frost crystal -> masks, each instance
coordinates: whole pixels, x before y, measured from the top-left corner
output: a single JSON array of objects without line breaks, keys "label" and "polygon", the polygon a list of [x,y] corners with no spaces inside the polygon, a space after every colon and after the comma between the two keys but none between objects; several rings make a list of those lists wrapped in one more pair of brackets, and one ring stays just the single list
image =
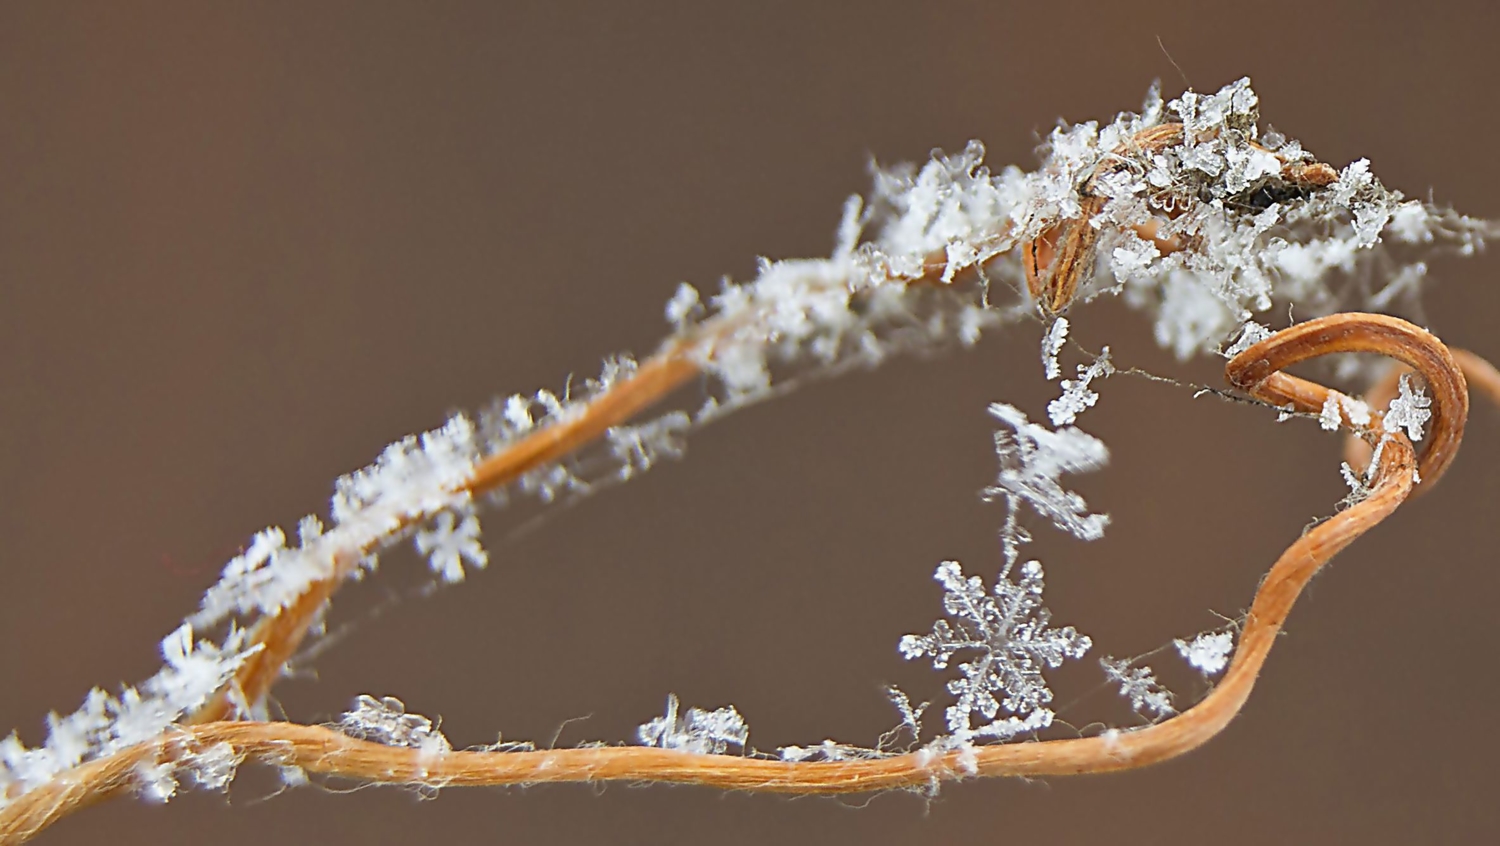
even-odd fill
[{"label": "frost crystal", "polygon": [[[462,510],[443,511],[434,518],[430,527],[417,532],[414,541],[417,550],[428,558],[431,569],[449,583],[462,581],[465,575],[463,562],[467,561],[475,567],[482,568],[488,564],[488,557],[480,542],[480,525],[471,503],[466,503]],[[456,518],[456,513],[462,516],[461,521]]]},{"label": "frost crystal", "polygon": [[1330,392],[1327,397],[1319,415],[1319,422],[1322,429],[1328,431],[1335,431],[1342,425],[1343,419],[1341,412],[1339,399],[1336,393]]},{"label": "frost crystal", "polygon": [[638,738],[643,745],[700,754],[723,754],[730,745],[744,750],[748,737],[748,727],[733,705],[709,711],[691,707],[685,715],[679,715],[679,702],[675,694],[668,694],[665,716],[655,718],[639,727]]},{"label": "frost crystal", "polygon": [[1174,646],[1181,656],[1192,666],[1206,676],[1216,675],[1227,666],[1234,644],[1233,634],[1227,631],[1202,633],[1190,640],[1174,639]]},{"label": "frost crystal", "polygon": [[188,771],[199,786],[209,790],[226,791],[244,757],[228,742],[220,742],[183,758],[182,765]]},{"label": "frost crystal", "polygon": [[134,767],[137,789],[144,798],[159,803],[166,803],[176,795],[178,786],[174,766],[171,761],[159,762],[143,760]]},{"label": "frost crystal", "polygon": [[[950,680],[947,687],[958,699],[946,712],[948,728],[957,737],[1003,737],[1015,733],[1009,730],[1029,718],[1050,724],[1052,693],[1042,673],[1043,668],[1056,668],[1067,658],[1080,658],[1091,646],[1091,639],[1070,627],[1052,628],[1050,612],[1042,606],[1043,570],[1036,560],[1020,565],[1020,582],[1011,581],[1009,564],[1002,571],[990,596],[979,577],[965,577],[959,563],[951,561],[939,565],[934,578],[944,587],[944,612],[954,621],[938,620],[929,635],[904,635],[898,647],[906,660],[931,657],[935,669],[945,669],[956,653],[973,651],[976,657],[958,666],[962,678]],[[996,719],[1001,709],[1022,718],[1014,725]],[[971,717],[976,714],[984,719],[976,729]]]},{"label": "frost crystal", "polygon": [[[1340,472],[1346,484],[1350,488],[1350,492],[1343,501],[1343,505],[1354,505],[1367,499],[1371,492],[1369,478],[1361,478],[1353,469],[1346,460],[1345,462],[1341,462]],[[1375,468],[1379,454],[1373,456],[1369,468]]]},{"label": "frost crystal", "polygon": [[1020,501],[1025,501],[1060,528],[1084,540],[1101,538],[1109,519],[1107,515],[1089,513],[1084,499],[1076,493],[1062,489],[1059,478],[1062,474],[1095,470],[1107,463],[1109,453],[1102,441],[1074,427],[1054,431],[1029,421],[1023,412],[1005,403],[994,403],[989,408],[991,414],[1009,426],[1010,430],[997,430],[995,434],[996,451],[1001,465],[996,484],[985,489],[986,499],[1005,497],[1013,512]]},{"label": "frost crystal", "polygon": [[680,331],[685,328],[690,317],[701,310],[699,294],[695,287],[685,282],[680,284],[674,295],[665,308],[665,317]]},{"label": "frost crystal", "polygon": [[1100,662],[1108,679],[1119,685],[1121,696],[1129,700],[1133,710],[1142,715],[1158,719],[1177,713],[1172,704],[1172,694],[1158,683],[1149,667],[1131,667],[1131,660],[1119,660],[1106,656]]},{"label": "frost crystal", "polygon": [[1075,422],[1078,415],[1094,405],[1098,399],[1098,394],[1089,387],[1093,379],[1107,377],[1115,372],[1107,345],[1096,360],[1087,366],[1079,365],[1078,370],[1078,380],[1064,380],[1062,384],[1063,394],[1049,403],[1048,410],[1049,416],[1054,426],[1070,425]]},{"label": "frost crystal", "polygon": [[1060,377],[1061,369],[1058,360],[1058,356],[1065,343],[1069,329],[1069,321],[1063,317],[1058,317],[1053,322],[1044,337],[1042,344],[1042,359],[1046,378],[1051,381]]},{"label": "frost crystal", "polygon": [[618,476],[622,481],[648,469],[662,458],[681,459],[685,449],[684,436],[693,424],[689,414],[677,411],[640,424],[616,426],[606,431],[605,436],[610,452],[619,464]]},{"label": "frost crystal", "polygon": [[1398,396],[1392,400],[1384,417],[1383,425],[1386,432],[1395,432],[1404,428],[1411,441],[1420,441],[1424,434],[1423,426],[1431,417],[1431,400],[1420,387],[1413,387],[1411,374],[1402,374],[1399,381]]},{"label": "frost crystal", "polygon": [[389,746],[415,748],[431,755],[451,751],[450,743],[426,716],[407,712],[403,703],[394,697],[377,698],[363,694],[355,699],[355,707],[341,716],[339,728],[345,735]]}]

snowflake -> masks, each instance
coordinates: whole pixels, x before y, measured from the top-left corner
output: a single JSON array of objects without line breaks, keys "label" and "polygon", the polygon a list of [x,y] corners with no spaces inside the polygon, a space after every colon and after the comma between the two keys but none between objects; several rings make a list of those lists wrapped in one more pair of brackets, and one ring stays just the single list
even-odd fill
[{"label": "snowflake", "polygon": [[679,701],[675,694],[668,694],[665,716],[655,718],[639,727],[638,738],[643,745],[700,754],[723,754],[730,745],[744,749],[748,738],[748,726],[733,705],[710,711],[691,707],[685,715],[679,715]]},{"label": "snowflake", "polygon": [[1388,432],[1395,432],[1404,428],[1411,441],[1420,441],[1424,434],[1423,426],[1431,417],[1431,399],[1427,397],[1421,387],[1413,387],[1411,374],[1402,374],[1399,383],[1399,395],[1392,400],[1384,417],[1384,429]]},{"label": "snowflake", "polygon": [[1039,561],[1022,563],[1020,582],[1009,579],[1009,564],[1002,571],[990,596],[979,577],[965,577],[960,564],[949,560],[938,567],[934,577],[944,588],[944,612],[955,621],[939,620],[928,635],[905,635],[898,644],[904,659],[931,657],[935,669],[945,669],[957,651],[975,650],[978,654],[974,660],[958,665],[963,678],[951,680],[947,689],[959,699],[946,713],[949,730],[959,737],[1001,734],[984,725],[974,729],[971,715],[978,714],[988,723],[994,723],[1001,708],[1041,725],[1050,721],[1051,711],[1044,707],[1053,697],[1042,673],[1043,667],[1056,668],[1067,658],[1080,658],[1093,643],[1072,627],[1050,628],[1051,613],[1042,606],[1043,571]]},{"label": "snowflake", "polygon": [[1327,397],[1319,415],[1320,427],[1326,431],[1336,431],[1342,425],[1343,417],[1340,408],[1340,402],[1336,393],[1330,392]]},{"label": "snowflake", "polygon": [[432,570],[440,574],[444,581],[452,583],[462,581],[464,577],[463,560],[479,568],[485,567],[488,561],[487,554],[479,542],[480,525],[471,505],[463,511],[463,521],[457,521],[453,511],[444,511],[435,517],[431,528],[419,531],[415,538],[415,544],[419,552],[427,556]]},{"label": "snowflake", "polygon": [[1083,497],[1060,486],[1059,477],[1062,473],[1084,472],[1100,468],[1107,462],[1109,453],[1102,441],[1074,427],[1054,431],[1030,422],[1024,413],[1007,404],[993,403],[989,408],[991,414],[1009,426],[1013,431],[997,430],[995,434],[996,451],[1002,465],[995,484],[983,490],[987,499],[1005,497],[1013,512],[1021,500],[1025,501],[1060,528],[1084,540],[1095,540],[1102,536],[1109,519],[1107,515],[1089,513]]},{"label": "snowflake", "polygon": [[1069,329],[1069,321],[1063,317],[1057,317],[1049,328],[1043,339],[1042,350],[1042,361],[1044,365],[1045,377],[1049,380],[1054,380],[1060,377],[1061,370],[1058,360],[1058,355],[1065,344]]},{"label": "snowflake", "polygon": [[676,327],[678,331],[684,331],[691,317],[702,311],[699,292],[690,284],[682,282],[665,308],[665,315],[668,321]]},{"label": "snowflake", "polygon": [[1087,366],[1078,366],[1078,380],[1066,380],[1062,382],[1063,394],[1049,403],[1048,410],[1049,416],[1054,426],[1070,425],[1076,421],[1077,415],[1093,406],[1098,401],[1098,394],[1089,387],[1093,379],[1106,377],[1114,373],[1114,368],[1110,359],[1109,348],[1105,346],[1096,360]]},{"label": "snowflake", "polygon": [[1234,644],[1233,632],[1204,632],[1190,640],[1174,639],[1174,645],[1180,655],[1192,666],[1206,676],[1216,675],[1227,666]]},{"label": "snowflake", "polygon": [[435,754],[452,750],[449,742],[426,716],[407,712],[401,700],[389,696],[378,699],[363,693],[355,699],[355,708],[341,715],[339,728],[345,735],[389,746],[408,747]]},{"label": "snowflake", "polygon": [[685,412],[675,411],[643,423],[611,427],[604,433],[610,452],[619,465],[617,475],[622,481],[648,469],[661,458],[681,458],[684,452],[683,436],[691,428],[692,420]]},{"label": "snowflake", "polygon": [[1171,692],[1160,685],[1149,666],[1131,667],[1131,660],[1119,660],[1106,656],[1100,662],[1108,679],[1119,685],[1121,695],[1130,701],[1132,709],[1143,716],[1148,716],[1147,711],[1152,712],[1157,719],[1175,714]]}]

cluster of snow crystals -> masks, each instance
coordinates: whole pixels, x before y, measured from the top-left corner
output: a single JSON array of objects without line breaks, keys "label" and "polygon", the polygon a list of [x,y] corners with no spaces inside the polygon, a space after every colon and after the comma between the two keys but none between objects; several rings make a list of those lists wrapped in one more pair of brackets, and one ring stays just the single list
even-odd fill
[{"label": "cluster of snow crystals", "polygon": [[1190,640],[1174,639],[1174,645],[1179,654],[1193,667],[1206,676],[1216,675],[1226,667],[1234,647],[1234,637],[1231,631],[1201,633]]},{"label": "cluster of snow crystals", "polygon": [[235,747],[226,742],[220,742],[183,757],[179,763],[179,769],[185,769],[200,787],[208,790],[223,791],[227,789],[244,757]]},{"label": "cluster of snow crystals", "polygon": [[1133,711],[1153,719],[1160,719],[1177,713],[1172,703],[1172,694],[1155,679],[1153,671],[1148,666],[1132,667],[1132,661],[1123,659],[1118,660],[1107,656],[1099,661],[1109,681],[1119,685],[1121,696],[1129,700]]},{"label": "cluster of snow crystals", "polygon": [[1004,497],[1013,513],[1020,502],[1025,502],[1060,528],[1084,540],[1095,540],[1102,536],[1109,519],[1107,515],[1089,513],[1087,504],[1081,496],[1062,487],[1059,478],[1063,473],[1078,473],[1097,469],[1107,464],[1109,453],[1102,441],[1072,426],[1055,431],[1031,422],[1022,411],[1003,403],[993,403],[989,408],[991,414],[1011,428],[995,431],[995,446],[1001,464],[995,485],[984,489],[986,499]]},{"label": "cluster of snow crystals", "polygon": [[1424,435],[1424,424],[1433,416],[1430,407],[1432,402],[1419,385],[1415,387],[1410,374],[1402,374],[1399,380],[1398,396],[1392,399],[1383,419],[1383,426],[1386,432],[1395,432],[1404,429],[1411,441],[1420,441]]},{"label": "cluster of snow crystals", "polygon": [[[681,286],[666,308],[667,318],[683,336],[711,335],[712,341],[699,349],[699,362],[723,390],[698,414],[701,420],[771,395],[778,368],[817,373],[878,364],[893,353],[975,342],[986,328],[1005,320],[1005,313],[985,307],[980,286],[953,286],[962,273],[978,271],[1019,244],[1012,220],[1025,207],[1016,174],[994,179],[982,164],[983,147],[974,141],[959,155],[936,154],[920,169],[907,165],[876,171],[871,198],[851,197],[846,204],[832,256],[822,259],[762,260],[756,277],[745,284],[728,283],[702,307],[698,293]],[[919,279],[940,284],[910,287],[906,284]]]},{"label": "cluster of snow crystals", "polygon": [[186,772],[200,788],[217,792],[226,792],[245,756],[225,741],[196,750],[175,739],[169,739],[163,746],[163,752],[171,756],[139,762],[133,769],[134,786],[138,794],[153,802],[166,803],[176,796],[179,786],[179,776]]},{"label": "cluster of snow crystals", "polygon": [[355,701],[355,707],[341,716],[339,728],[345,735],[389,746],[412,748],[431,754],[445,753],[451,750],[449,742],[427,717],[407,712],[403,703],[394,697],[375,698],[368,695],[360,695]]},{"label": "cluster of snow crystals", "polygon": [[[205,640],[195,641],[191,625],[186,622],[160,643],[165,664],[158,673],[137,687],[125,687],[117,697],[97,688],[90,692],[79,710],[66,716],[48,715],[49,736],[44,746],[28,749],[14,733],[0,743],[0,806],[84,762],[141,743],[158,739],[170,726],[205,703],[228,680],[255,648],[247,648],[244,630],[232,629],[221,645]],[[155,796],[156,790],[149,788],[145,791]],[[170,798],[170,789],[161,798]]]},{"label": "cluster of snow crystals", "polygon": [[[1014,189],[999,191],[1022,206],[1013,212],[1026,239],[1040,235],[1059,222],[1081,216],[1080,191],[1105,201],[1091,223],[1099,229],[1097,279],[1081,293],[1123,289],[1127,302],[1155,313],[1157,341],[1184,358],[1200,351],[1212,351],[1253,314],[1270,310],[1275,302],[1296,302],[1300,313],[1319,314],[1350,306],[1374,309],[1412,300],[1425,276],[1426,264],[1404,257],[1416,248],[1473,254],[1496,229],[1490,224],[1404,197],[1376,180],[1363,159],[1338,171],[1318,163],[1297,141],[1258,128],[1258,97],[1243,78],[1208,96],[1189,92],[1167,103],[1153,87],[1140,114],[1124,113],[1102,128],[1093,122],[1061,127],[1050,135],[1043,164],[1035,173],[1010,175]],[[1176,125],[1182,131],[1167,136],[1165,127]],[[1338,277],[1352,281],[1340,289]]]},{"label": "cluster of snow crystals", "polygon": [[699,754],[722,754],[731,746],[744,750],[748,739],[748,726],[733,705],[709,711],[691,707],[685,714],[679,714],[679,702],[675,694],[668,694],[665,716],[652,719],[638,728],[638,739],[644,745]]},{"label": "cluster of snow crystals", "polygon": [[[199,611],[188,619],[197,627],[206,628],[235,615],[255,616],[273,614],[294,602],[312,583],[332,576],[335,557],[353,555],[373,567],[375,551],[399,538],[404,529],[447,512],[470,513],[470,496],[463,488],[480,453],[473,422],[459,414],[439,429],[407,437],[387,447],[375,463],[337,479],[331,504],[332,528],[326,528],[316,516],[307,516],[298,524],[299,546],[289,547],[283,530],[273,526],[255,535],[249,547],[226,566],[220,581],[206,592]],[[479,556],[465,556],[481,567]]]},{"label": "cluster of snow crystals", "polygon": [[[1008,563],[996,580],[992,595],[978,576],[965,577],[959,564],[951,561],[939,565],[934,577],[944,588],[943,607],[953,622],[937,620],[930,635],[904,635],[898,647],[907,660],[930,657],[936,669],[945,669],[957,652],[974,653],[974,658],[959,665],[961,678],[950,680],[947,687],[958,699],[946,712],[948,729],[958,739],[980,738],[1002,740],[1024,731],[1047,727],[1053,714],[1046,706],[1053,697],[1041,670],[1060,666],[1065,658],[1080,658],[1091,646],[1091,640],[1071,627],[1052,628],[1050,612],[1042,606],[1043,570],[1036,560],[1020,565],[1020,581],[1011,580],[1011,567]],[[1014,717],[996,720],[1002,708]],[[975,713],[984,719],[977,727],[972,720]]]}]

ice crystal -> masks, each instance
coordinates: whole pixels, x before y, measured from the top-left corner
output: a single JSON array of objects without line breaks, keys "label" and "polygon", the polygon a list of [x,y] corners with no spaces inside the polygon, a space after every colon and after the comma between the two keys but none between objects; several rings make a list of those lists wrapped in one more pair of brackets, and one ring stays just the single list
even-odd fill
[{"label": "ice crystal", "polygon": [[1179,654],[1192,666],[1206,676],[1216,675],[1227,666],[1234,644],[1233,632],[1203,632],[1190,640],[1174,639],[1174,645]]},{"label": "ice crystal", "polygon": [[618,463],[617,476],[623,481],[649,469],[661,458],[681,458],[684,452],[684,437],[693,424],[690,415],[678,410],[641,424],[616,426],[606,431],[605,438],[611,453]]},{"label": "ice crystal", "polygon": [[[1340,464],[1340,472],[1350,492],[1341,503],[1346,506],[1354,505],[1367,499],[1371,492],[1369,479],[1360,477],[1353,469],[1347,461]],[[1373,469],[1375,465],[1374,456],[1369,467]]]},{"label": "ice crystal", "polygon": [[674,295],[665,307],[665,317],[680,331],[685,328],[690,317],[701,311],[700,297],[696,288],[688,283],[680,283]]},{"label": "ice crystal", "polygon": [[200,787],[208,790],[223,791],[227,789],[244,757],[234,746],[226,742],[219,742],[184,757],[181,763],[181,768],[186,769]]},{"label": "ice crystal", "polygon": [[1172,694],[1155,679],[1153,671],[1148,666],[1132,667],[1132,661],[1125,659],[1119,660],[1106,656],[1100,662],[1108,679],[1119,686],[1121,696],[1129,700],[1133,710],[1144,716],[1159,719],[1176,713],[1172,703]]},{"label": "ice crystal", "polygon": [[401,700],[388,696],[380,699],[362,694],[355,699],[355,707],[341,716],[338,729],[349,736],[385,745],[412,748],[431,754],[445,753],[451,750],[450,743],[426,716],[407,712]]},{"label": "ice crystal", "polygon": [[1330,392],[1327,397],[1319,415],[1320,426],[1323,430],[1332,431],[1339,429],[1343,420],[1337,393]]},{"label": "ice crystal", "polygon": [[1383,420],[1383,426],[1386,432],[1394,432],[1404,429],[1412,441],[1421,440],[1424,434],[1424,424],[1432,417],[1431,401],[1420,386],[1414,387],[1411,374],[1402,374],[1399,381],[1398,396],[1391,401]]},{"label": "ice crystal", "polygon": [[[1003,720],[993,727],[1002,708],[1024,721],[1045,712],[1042,722],[1050,722],[1051,711],[1045,707],[1053,699],[1042,669],[1059,667],[1066,658],[1080,658],[1091,646],[1091,640],[1071,627],[1052,628],[1050,612],[1042,605],[1043,569],[1035,560],[1020,565],[1020,581],[1012,581],[1008,564],[997,578],[992,593],[986,591],[983,581],[977,576],[965,577],[959,562],[948,561],[938,567],[934,577],[944,588],[943,605],[949,620],[937,620],[930,635],[904,635],[898,647],[908,661],[928,656],[936,669],[945,669],[957,653],[973,654],[973,658],[958,665],[962,677],[948,681],[948,689],[958,700],[946,710],[948,730],[959,737],[1003,735],[1012,725]],[[975,726],[974,714],[983,719]]]},{"label": "ice crystal", "polygon": [[417,550],[428,558],[431,569],[449,583],[463,581],[465,573],[463,561],[481,569],[488,564],[488,556],[480,542],[480,525],[471,503],[465,503],[461,510],[448,510],[436,515],[429,528],[417,531],[414,542]]},{"label": "ice crystal", "polygon": [[1029,421],[1024,413],[1009,404],[995,403],[989,407],[990,413],[1009,427],[995,432],[996,451],[1001,465],[995,484],[984,490],[986,498],[1004,497],[1013,511],[1020,502],[1025,502],[1060,528],[1084,540],[1095,540],[1102,536],[1109,519],[1107,515],[1088,513],[1086,501],[1079,495],[1062,487],[1059,478],[1064,473],[1084,472],[1100,468],[1107,462],[1109,453],[1102,441],[1074,427],[1052,430]]},{"label": "ice crystal", "polygon": [[1045,378],[1052,381],[1060,377],[1061,369],[1058,360],[1058,356],[1065,343],[1069,329],[1069,321],[1063,317],[1059,317],[1054,320],[1043,339],[1042,346],[1042,358]]},{"label": "ice crystal", "polygon": [[1065,380],[1061,383],[1063,394],[1048,404],[1048,414],[1054,426],[1070,425],[1076,421],[1077,416],[1095,404],[1099,395],[1089,387],[1094,379],[1106,377],[1114,373],[1108,346],[1102,349],[1098,358],[1087,366],[1082,365],[1078,366],[1078,378],[1074,380]]},{"label": "ice crystal", "polygon": [[644,745],[700,754],[723,754],[731,745],[744,750],[748,737],[748,726],[733,705],[710,711],[692,707],[684,714],[679,714],[679,701],[675,694],[668,694],[665,716],[654,718],[638,728],[638,739]]}]

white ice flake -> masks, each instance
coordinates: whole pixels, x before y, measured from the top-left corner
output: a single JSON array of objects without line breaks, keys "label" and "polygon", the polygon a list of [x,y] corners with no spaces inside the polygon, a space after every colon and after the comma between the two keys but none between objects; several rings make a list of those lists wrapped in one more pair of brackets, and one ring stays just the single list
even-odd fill
[{"label": "white ice flake", "polygon": [[665,315],[668,321],[679,331],[685,329],[690,318],[702,310],[699,294],[695,287],[683,281],[678,287],[674,295],[665,307]]},{"label": "white ice flake", "polygon": [[685,714],[679,714],[679,701],[675,694],[668,694],[665,716],[654,718],[638,728],[638,739],[644,745],[700,754],[722,754],[731,746],[744,749],[748,739],[748,726],[733,706],[728,706],[711,711],[691,707]]},{"label": "white ice flake", "polygon": [[1421,440],[1424,434],[1424,424],[1433,416],[1430,407],[1432,402],[1419,385],[1415,387],[1410,374],[1402,374],[1399,381],[1398,396],[1391,401],[1383,420],[1383,426],[1386,432],[1394,432],[1404,429],[1413,442]]},{"label": "white ice flake", "polygon": [[1192,666],[1205,676],[1217,675],[1227,666],[1234,644],[1233,633],[1228,631],[1202,633],[1190,640],[1174,639],[1174,645],[1179,654]]},{"label": "white ice flake", "polygon": [[1369,405],[1362,400],[1340,394],[1340,400],[1344,417],[1355,427],[1361,429],[1368,426],[1373,418]]},{"label": "white ice flake", "polygon": [[1102,441],[1075,427],[1052,430],[1029,421],[1024,413],[1009,404],[993,403],[989,412],[1010,428],[995,431],[995,444],[1000,467],[995,484],[984,490],[987,499],[1004,497],[1013,512],[1020,502],[1025,502],[1060,528],[1084,540],[1095,540],[1102,536],[1109,519],[1107,515],[1088,513],[1086,501],[1079,494],[1063,489],[1059,480],[1062,473],[1076,473],[1098,469],[1108,462],[1109,453]]},{"label": "white ice flake", "polygon": [[181,768],[186,770],[201,788],[217,791],[225,791],[233,779],[244,756],[232,745],[226,742],[220,742],[185,756],[180,763]]},{"label": "white ice flake", "polygon": [[1273,334],[1267,327],[1253,321],[1248,321],[1242,326],[1236,339],[1231,346],[1224,350],[1224,355],[1229,358],[1233,358],[1252,346],[1269,337]]},{"label": "white ice flake", "polygon": [[430,719],[420,714],[408,713],[402,701],[390,696],[379,698],[363,694],[356,698],[355,707],[342,715],[338,727],[345,735],[389,746],[413,748],[431,754],[441,754],[451,750],[451,744]]},{"label": "white ice flake", "polygon": [[[949,731],[960,738],[981,737],[1000,739],[1021,730],[1022,725],[1042,726],[1050,722],[1052,693],[1043,675],[1043,668],[1057,668],[1066,658],[1080,658],[1091,646],[1091,639],[1070,627],[1052,628],[1050,612],[1042,605],[1043,573],[1040,563],[1032,560],[1020,565],[1020,581],[1011,581],[1009,564],[1002,570],[990,595],[979,576],[965,577],[959,562],[948,561],[938,566],[934,578],[944,587],[944,611],[953,622],[937,620],[930,635],[904,635],[898,647],[907,660],[930,657],[936,669],[945,669],[957,653],[972,654],[972,659],[958,665],[962,678],[950,680],[947,687],[958,699],[946,712]],[[997,721],[1001,709],[1018,718]],[[973,722],[975,714],[982,718],[978,727]]]},{"label": "white ice flake", "polygon": [[1078,378],[1074,380],[1064,380],[1061,384],[1063,394],[1048,404],[1048,414],[1054,426],[1065,426],[1074,423],[1078,415],[1094,405],[1098,399],[1098,394],[1089,387],[1094,379],[1106,377],[1115,372],[1110,357],[1109,349],[1106,345],[1102,350],[1098,358],[1086,366],[1082,365],[1078,366]]},{"label": "white ice flake", "polygon": [[138,762],[133,769],[136,789],[141,796],[151,801],[164,804],[176,795],[178,784],[175,772],[175,765],[170,761],[156,761],[148,759]]},{"label": "white ice flake", "polygon": [[1061,369],[1058,360],[1058,356],[1066,341],[1069,329],[1069,323],[1067,319],[1059,316],[1055,318],[1044,337],[1042,344],[1042,359],[1046,380],[1056,380],[1061,375]]},{"label": "white ice flake", "polygon": [[432,521],[430,527],[417,531],[414,542],[417,550],[428,558],[431,569],[440,575],[444,581],[451,583],[462,581],[465,575],[464,562],[483,569],[488,563],[487,554],[480,541],[481,532],[478,518],[471,503],[466,503],[463,508],[440,512]]},{"label": "white ice flake", "polygon": [[643,423],[610,427],[604,436],[612,455],[618,463],[617,476],[623,480],[649,469],[661,458],[677,459],[682,457],[685,448],[684,437],[692,425],[692,418],[684,412],[674,411]]},{"label": "white ice flake", "polygon": [[1121,696],[1129,700],[1133,711],[1156,720],[1177,713],[1172,704],[1172,694],[1157,682],[1151,669],[1147,666],[1131,667],[1132,661],[1124,659],[1116,659],[1106,656],[1100,662],[1108,679],[1119,686]]},{"label": "white ice flake", "polygon": [[1336,392],[1330,392],[1326,398],[1321,410],[1319,417],[1320,428],[1327,431],[1334,431],[1339,429],[1343,421],[1339,398]]}]

